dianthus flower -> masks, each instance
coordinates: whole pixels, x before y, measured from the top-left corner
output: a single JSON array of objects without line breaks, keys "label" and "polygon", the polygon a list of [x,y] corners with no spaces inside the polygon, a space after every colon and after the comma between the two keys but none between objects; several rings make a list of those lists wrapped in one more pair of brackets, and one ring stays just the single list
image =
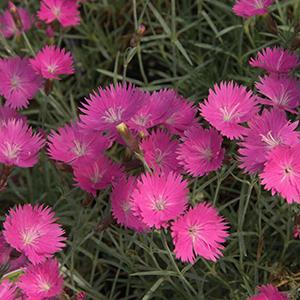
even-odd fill
[{"label": "dianthus flower", "polygon": [[39,19],[47,23],[47,24],[51,23],[56,20],[64,27],[77,26],[80,22],[80,14],[78,2],[77,0],[42,0],[40,9],[38,13]]},{"label": "dianthus flower", "polygon": [[74,167],[74,176],[77,186],[95,196],[98,190],[104,189],[114,182],[118,178],[123,174],[119,166],[110,161],[108,158],[103,155],[98,155],[98,157],[87,161],[83,164],[76,164]]},{"label": "dianthus flower", "polygon": [[138,217],[133,214],[132,207],[132,203],[130,199],[132,192],[136,185],[136,180],[134,177],[130,177],[126,180],[123,176],[114,186],[111,195],[111,200],[112,212],[113,216],[119,224],[139,232],[145,231],[148,227],[144,224],[141,221]]},{"label": "dianthus flower", "polygon": [[267,13],[268,13],[268,8],[273,4],[274,0],[237,0],[234,6],[233,5],[233,10],[236,15],[247,18],[258,15],[263,15]]},{"label": "dianthus flower", "polygon": [[260,93],[267,97],[267,99],[263,98],[258,99],[261,104],[271,105],[278,108],[283,109],[296,114],[295,108],[299,105],[300,101],[299,102],[300,96],[300,83],[298,80],[288,77],[279,77],[270,75],[264,77],[259,80],[261,81],[256,83],[256,87]]},{"label": "dianthus flower", "polygon": [[224,150],[222,147],[222,136],[213,128],[209,129],[205,129],[199,126],[194,126],[189,130],[185,131],[184,135],[183,142],[179,147],[177,154],[178,154],[177,158],[185,171],[189,173],[193,176],[202,176],[212,171],[217,170],[221,166],[224,155]]},{"label": "dianthus flower", "polygon": [[273,196],[276,192],[277,193],[287,200],[288,203],[296,202],[300,203],[300,155],[299,157],[300,149],[300,142],[296,146],[279,146],[272,150],[269,155],[268,160],[266,161],[264,169],[260,175],[263,184],[267,190],[271,190]]},{"label": "dianthus flower", "polygon": [[6,100],[6,105],[11,107],[15,109],[24,108],[28,106],[30,100],[35,96],[42,84],[41,78],[35,73],[30,64],[28,58],[12,57],[5,59],[0,60],[0,93]]},{"label": "dianthus flower", "polygon": [[142,175],[138,181],[136,187],[132,193],[131,199],[132,201],[134,214],[138,216],[146,226],[158,228],[165,227],[169,221],[173,220],[180,216],[185,210],[188,200],[188,195],[187,182],[179,175],[173,172],[166,174],[162,173],[146,174]]},{"label": "dianthus flower", "polygon": [[41,206],[37,205],[33,206],[29,204],[26,204],[22,206],[18,206],[14,209],[10,209],[3,226],[4,227],[3,234],[8,244],[9,244],[18,251],[25,254],[27,256],[31,263],[36,264],[43,262],[48,258],[50,258],[57,252],[61,250],[64,246],[65,237],[63,236],[64,232],[60,225],[56,223],[56,219],[52,210],[48,207]]},{"label": "dianthus flower", "polygon": [[265,70],[270,73],[287,73],[299,66],[300,62],[296,54],[292,53],[285,49],[277,47],[270,48],[269,47],[264,49],[258,53],[256,58],[251,58],[249,62],[252,67],[260,68]]},{"label": "dianthus flower", "polygon": [[[13,36],[17,36],[22,35],[20,31],[17,27],[15,23],[14,19],[9,9],[6,9],[2,15],[0,15],[0,33],[2,33],[5,38],[10,38]],[[32,18],[28,11],[26,9],[18,7],[17,9],[17,13],[22,24],[22,31],[24,32],[29,31],[32,25]]]},{"label": "dianthus flower", "polygon": [[288,121],[284,112],[276,109],[269,110],[264,110],[261,116],[258,115],[248,122],[249,129],[247,129],[245,137],[240,143],[240,147],[239,152],[241,156],[240,160],[242,161],[241,167],[250,173],[261,172],[271,150],[279,145],[296,145],[299,141],[299,133],[296,129],[298,125],[298,122],[292,123]]},{"label": "dianthus flower", "polygon": [[248,298],[248,300],[287,300],[289,299],[288,296],[281,292],[274,286],[270,284],[266,285],[259,287],[259,293],[256,295]]},{"label": "dianthus flower", "polygon": [[230,139],[240,138],[245,132],[245,128],[241,124],[250,120],[254,116],[257,111],[256,103],[256,99],[250,91],[247,91],[245,87],[236,84],[232,82],[227,83],[222,81],[219,86],[215,83],[214,90],[210,89],[208,99],[203,103],[200,106],[202,116],[213,126],[222,133],[222,134]]},{"label": "dianthus flower", "polygon": [[38,159],[38,154],[44,144],[44,140],[42,138],[40,134],[33,134],[31,128],[22,120],[17,120],[13,119],[8,121],[0,127],[0,163],[2,163],[10,166],[27,167],[31,167],[37,163]]},{"label": "dianthus flower", "polygon": [[116,87],[112,85],[104,89],[100,88],[95,93],[90,95],[90,99],[86,99],[86,102],[81,109],[83,113],[80,117],[83,128],[93,130],[106,132],[112,136],[117,134],[116,126],[122,123],[126,123],[134,116],[144,103],[145,94],[141,91],[131,85],[125,85],[117,84]]},{"label": "dianthus flower", "polygon": [[64,49],[60,49],[54,46],[46,46],[41,50],[40,50],[36,56],[32,59],[29,60],[34,70],[44,78],[49,79],[53,79],[60,80],[60,75],[69,75],[74,73],[73,62],[72,54]]},{"label": "dianthus flower", "polygon": [[109,140],[95,132],[84,130],[79,127],[77,123],[74,124],[65,126],[66,127],[59,128],[57,132],[53,131],[48,138],[48,154],[52,159],[60,161],[70,165],[79,164],[83,163],[87,160],[93,159],[104,152],[109,146]]},{"label": "dianthus flower", "polygon": [[0,283],[0,299],[7,300],[15,300],[17,295],[16,294],[16,287],[13,283],[6,279],[1,282]]},{"label": "dianthus flower", "polygon": [[150,168],[156,171],[162,171],[166,173],[173,171],[179,171],[181,168],[176,158],[177,156],[176,152],[179,144],[177,140],[172,140],[169,134],[162,130],[158,129],[158,130],[152,132],[150,136],[142,140],[140,147],[143,153],[146,162]]},{"label": "dianthus flower", "polygon": [[12,119],[19,120],[23,120],[25,123],[26,121],[26,117],[22,116],[15,110],[9,107],[5,106],[0,106],[0,127],[6,123],[8,121]]},{"label": "dianthus flower", "polygon": [[21,275],[17,283],[17,285],[29,299],[40,300],[49,299],[53,297],[58,296],[62,293],[63,289],[63,278],[59,272],[59,265],[57,259],[49,259],[37,265],[29,265],[25,270],[24,274]]},{"label": "dianthus flower", "polygon": [[193,263],[198,255],[208,260],[215,261],[222,255],[221,250],[225,247],[220,243],[224,243],[228,235],[228,227],[224,221],[223,217],[219,216],[217,210],[208,203],[199,203],[196,207],[192,208],[185,214],[172,224],[171,231],[175,248],[174,250],[176,257],[184,262],[188,262]]}]

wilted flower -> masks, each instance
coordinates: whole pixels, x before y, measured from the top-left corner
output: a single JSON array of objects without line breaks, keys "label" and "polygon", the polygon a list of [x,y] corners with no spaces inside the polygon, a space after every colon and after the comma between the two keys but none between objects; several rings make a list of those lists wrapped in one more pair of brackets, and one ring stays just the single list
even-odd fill
[{"label": "wilted flower", "polygon": [[222,133],[222,134],[230,139],[240,138],[245,132],[245,128],[241,124],[248,121],[254,116],[257,111],[256,100],[252,93],[242,86],[240,86],[232,82],[227,83],[222,81],[219,86],[215,83],[214,90],[210,89],[208,99],[203,103],[200,106],[202,116],[213,126]]},{"label": "wilted flower", "polygon": [[131,199],[133,204],[132,208],[135,214],[148,226],[158,228],[165,227],[169,221],[173,220],[180,216],[184,211],[186,207],[188,199],[188,195],[187,182],[178,174],[171,172],[168,174],[159,173],[149,174],[143,174],[137,183],[136,187],[132,193]]},{"label": "wilted flower", "polygon": [[216,261],[222,255],[221,250],[225,247],[220,243],[224,243],[229,234],[227,230],[229,228],[224,221],[223,217],[219,216],[217,210],[208,203],[199,203],[196,207],[192,208],[184,215],[174,222],[171,228],[171,233],[173,238],[173,242],[175,246],[174,250],[176,257],[184,262],[188,262],[193,263],[198,255],[208,260]]},{"label": "wilted flower", "polygon": [[199,126],[194,126],[189,130],[185,131],[183,141],[180,145],[177,153],[179,162],[182,166],[184,170],[191,174],[193,176],[202,176],[212,171],[217,170],[221,166],[224,155],[224,150],[222,147],[222,138],[220,134],[213,128],[209,129],[205,129]]},{"label": "wilted flower", "polygon": [[29,299],[35,300],[52,299],[52,297],[58,296],[62,293],[63,289],[63,277],[59,273],[59,265],[57,259],[49,259],[37,265],[29,265],[25,270],[24,274],[21,275],[17,283],[17,285]]},{"label": "wilted flower", "polygon": [[37,205],[33,206],[29,204],[26,204],[22,206],[18,206],[14,209],[10,209],[3,226],[4,227],[3,234],[7,242],[14,248],[20,252],[25,254],[33,264],[38,264],[45,261],[47,258],[51,258],[55,253],[61,250],[64,246],[65,237],[63,237],[64,232],[59,224],[56,223],[56,219],[51,209],[47,207]]},{"label": "wilted flower", "polygon": [[73,63],[73,59],[71,53],[66,51],[65,49],[60,49],[54,46],[46,46],[41,50],[39,51],[35,58],[29,60],[34,70],[44,78],[49,79],[53,79],[60,80],[59,75],[69,75],[74,73]]},{"label": "wilted flower", "polygon": [[242,161],[241,167],[250,173],[261,172],[271,150],[279,145],[296,145],[299,141],[299,133],[296,129],[298,125],[298,122],[292,123],[286,119],[286,116],[284,112],[276,109],[269,110],[264,110],[261,116],[258,115],[248,122],[249,129],[247,129],[244,139],[240,143],[240,147],[239,152],[241,156],[240,160]]},{"label": "wilted flower", "polygon": [[77,26],[80,22],[80,14],[78,2],[77,0],[42,0],[40,10],[38,14],[39,19],[47,23],[47,24],[51,23],[56,20],[64,27]]},{"label": "wilted flower", "polygon": [[33,134],[31,128],[22,120],[11,119],[4,124],[0,127],[0,162],[7,165],[12,166],[14,165],[20,167],[31,167],[37,163],[38,159],[38,154],[44,144],[44,140],[42,138],[40,134]]},{"label": "wilted flower", "polygon": [[30,64],[28,58],[13,57],[5,59],[0,60],[0,94],[5,97],[7,105],[15,109],[24,108],[28,106],[30,100],[35,96],[42,84],[41,78],[35,73]]}]

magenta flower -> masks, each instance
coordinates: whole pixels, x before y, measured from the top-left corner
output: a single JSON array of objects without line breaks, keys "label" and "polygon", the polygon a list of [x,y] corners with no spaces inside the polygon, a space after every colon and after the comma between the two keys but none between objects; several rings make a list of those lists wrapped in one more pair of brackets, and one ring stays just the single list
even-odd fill
[{"label": "magenta flower", "polygon": [[247,18],[258,15],[263,15],[267,13],[268,13],[268,8],[273,4],[274,0],[237,0],[234,6],[233,5],[233,10],[236,15]]},{"label": "magenta flower", "polygon": [[249,127],[244,138],[240,143],[240,147],[239,152],[241,156],[240,160],[242,161],[241,167],[250,173],[261,172],[271,150],[279,145],[296,145],[299,141],[299,133],[296,129],[298,125],[298,122],[292,123],[288,121],[284,112],[276,109],[269,110],[264,110],[261,116],[258,115],[248,122]]},{"label": "magenta flower", "polygon": [[48,138],[48,154],[52,159],[60,161],[70,165],[81,164],[88,160],[93,159],[99,155],[104,153],[109,146],[110,145],[108,140],[97,133],[81,129],[77,123],[57,129],[59,132],[52,131]]},{"label": "magenta flower", "polygon": [[36,264],[43,262],[48,258],[50,258],[57,252],[61,250],[64,246],[65,237],[63,236],[64,232],[60,225],[56,223],[56,219],[51,209],[47,207],[37,205],[33,206],[29,204],[26,204],[22,206],[18,205],[15,209],[10,209],[10,210],[3,225],[4,229],[3,234],[8,244],[20,252],[25,254],[27,256],[31,263]]},{"label": "magenta flower", "polygon": [[189,130],[185,131],[185,135],[183,139],[183,143],[180,145],[177,153],[179,162],[183,167],[185,171],[189,173],[195,177],[204,175],[221,167],[222,162],[224,157],[224,150],[222,147],[222,138],[220,134],[213,128],[209,129],[205,129],[199,126],[194,126]]},{"label": "magenta flower", "polygon": [[300,147],[300,142],[296,146],[279,146],[272,150],[269,155],[268,160],[266,161],[264,169],[260,175],[263,184],[267,190],[271,190],[273,196],[276,192],[277,193],[287,200],[288,203],[296,202],[300,203],[300,159],[299,155]]},{"label": "magenta flower", "polygon": [[287,300],[289,299],[288,296],[281,292],[274,286],[270,284],[266,285],[259,287],[259,293],[256,295],[248,298],[248,300]]},{"label": "magenta flower", "polygon": [[265,70],[270,73],[287,73],[291,71],[299,66],[300,62],[296,54],[292,53],[285,49],[277,47],[271,48],[269,47],[264,49],[258,53],[256,58],[252,58],[248,61],[252,67],[260,68]]},{"label": "magenta flower", "polygon": [[132,207],[132,203],[130,199],[132,192],[136,185],[136,181],[134,177],[129,177],[128,180],[122,177],[118,183],[114,185],[111,195],[112,215],[116,219],[117,223],[126,227],[134,230],[138,232],[145,231],[148,227],[144,224],[141,221],[138,217],[133,214]]},{"label": "magenta flower", "polygon": [[60,80],[59,75],[69,75],[74,73],[73,63],[73,59],[71,53],[66,51],[65,49],[60,49],[54,46],[46,46],[41,50],[39,51],[35,58],[29,60],[34,70],[44,78],[49,79],[53,79]]},{"label": "magenta flower", "polygon": [[29,299],[35,300],[52,299],[52,297],[58,296],[62,293],[63,289],[63,278],[59,272],[59,265],[57,259],[49,259],[37,265],[29,265],[25,270],[24,274],[21,275],[17,284],[17,285]]},{"label": "magenta flower", "polygon": [[161,173],[147,174],[143,174],[137,183],[136,189],[132,193],[131,199],[133,204],[132,208],[135,215],[139,217],[147,226],[152,227],[159,228],[167,226],[168,222],[175,219],[184,212],[188,201],[188,195],[187,182],[178,174],[171,172],[168,174]]},{"label": "magenta flower", "polygon": [[223,217],[219,216],[217,210],[208,203],[199,203],[196,207],[192,208],[184,215],[172,224],[171,231],[175,248],[174,250],[176,257],[184,262],[194,263],[198,255],[208,260],[215,261],[222,255],[221,251],[225,247],[220,243],[224,243],[229,234],[227,230],[229,228],[224,221]]},{"label": "magenta flower", "polygon": [[5,106],[0,106],[0,127],[2,126],[8,121],[12,119],[19,120],[23,120],[24,124],[26,121],[26,117],[22,116],[15,110],[9,107]]},{"label": "magenta flower", "polygon": [[163,91],[155,92],[151,95],[144,92],[144,97],[143,104],[141,107],[133,116],[129,121],[128,124],[131,129],[135,130],[144,134],[145,135],[149,135],[147,130],[163,123],[166,119],[166,118],[170,116],[170,107],[172,107],[173,97],[174,96],[173,91],[165,90],[161,90]]},{"label": "magenta flower", "polygon": [[170,135],[162,130],[157,130],[152,132],[150,136],[146,138],[140,143],[140,147],[144,155],[145,160],[149,167],[155,171],[159,172],[160,171],[167,173],[171,171],[180,171],[181,168],[176,158],[177,156],[176,152],[179,144],[177,140],[172,140]]},{"label": "magenta flower", "polygon": [[222,134],[230,139],[240,138],[245,132],[245,128],[241,124],[250,120],[257,112],[256,100],[252,93],[242,86],[240,86],[232,82],[227,83],[222,81],[219,86],[215,83],[214,90],[210,89],[208,99],[203,103],[200,106],[202,116],[213,126],[222,133]]},{"label": "magenta flower", "polygon": [[40,9],[38,13],[39,19],[47,23],[47,24],[51,23],[56,20],[64,27],[77,26],[80,22],[80,14],[78,2],[77,0],[42,0]]},{"label": "magenta flower", "polygon": [[28,106],[30,100],[35,96],[42,84],[41,78],[34,72],[27,58],[11,57],[0,61],[0,94],[5,97],[6,101],[6,105],[11,107],[15,109],[24,108]]},{"label": "magenta flower", "polygon": [[33,134],[31,128],[22,120],[15,120],[13,119],[8,121],[0,127],[0,163],[8,165],[14,165],[20,167],[31,167],[37,163],[39,151],[40,151],[44,144],[44,140],[42,138],[40,134]]},{"label": "magenta flower", "polygon": [[108,158],[103,155],[99,155],[95,158],[85,162],[84,164],[76,164],[74,167],[74,176],[77,186],[95,196],[98,189],[99,190],[104,189],[114,182],[116,178],[122,177],[122,172],[119,166],[111,162]]},{"label": "magenta flower", "polygon": [[[9,9],[6,9],[2,15],[0,15],[0,33],[2,33],[5,38],[10,38],[13,36],[17,36],[22,35],[20,31],[17,27],[15,23],[14,19]],[[24,8],[18,7],[17,9],[17,13],[19,17],[22,24],[22,31],[24,32],[29,31],[32,25],[32,18],[28,11]]]},{"label": "magenta flower", "polygon": [[175,92],[173,90],[173,95],[172,100],[173,100],[169,108],[169,116],[165,120],[163,124],[172,134],[181,135],[183,134],[185,130],[198,123],[196,116],[197,111],[195,107],[185,99]]},{"label": "magenta flower", "polygon": [[300,82],[295,79],[287,77],[281,77],[269,75],[259,79],[261,81],[256,83],[256,87],[260,93],[267,97],[267,99],[263,98],[258,99],[261,104],[271,105],[278,108],[286,110],[293,113],[297,113],[294,109],[299,105],[300,93]]},{"label": "magenta flower", "polygon": [[6,279],[1,282],[0,283],[0,299],[7,300],[15,300],[17,296],[16,290],[16,286],[11,282],[8,280]]},{"label": "magenta flower", "polygon": [[144,103],[145,94],[141,91],[131,85],[123,85],[119,84],[115,87],[112,85],[104,89],[100,88],[95,93],[90,95],[90,99],[86,99],[86,102],[81,109],[83,113],[80,117],[83,124],[83,128],[99,131],[103,131],[112,135],[116,135],[117,133],[116,126],[123,122],[126,123],[137,113]]}]

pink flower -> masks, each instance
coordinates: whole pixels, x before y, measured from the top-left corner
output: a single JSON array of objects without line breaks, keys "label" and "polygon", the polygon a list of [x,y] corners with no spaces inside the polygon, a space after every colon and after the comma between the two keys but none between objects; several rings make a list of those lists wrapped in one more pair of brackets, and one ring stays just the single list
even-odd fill
[{"label": "pink flower", "polygon": [[116,126],[123,122],[126,123],[137,113],[144,103],[145,94],[141,91],[131,85],[126,85],[117,84],[115,88],[112,84],[105,89],[99,88],[98,91],[90,95],[90,99],[86,99],[86,103],[83,104],[83,108],[80,110],[84,113],[80,117],[83,127],[90,130],[103,131],[111,135],[116,135],[117,133]]},{"label": "pink flower", "polygon": [[42,84],[42,80],[33,70],[29,63],[28,58],[12,57],[0,61],[0,94],[5,97],[7,105],[15,109],[24,108],[28,107],[29,101],[31,99],[35,96]]},{"label": "pink flower", "polygon": [[173,240],[175,247],[174,251],[177,258],[182,260],[184,262],[194,263],[197,255],[199,255],[208,260],[216,261],[222,255],[221,251],[225,247],[220,243],[224,243],[229,234],[227,230],[228,227],[224,221],[223,217],[219,216],[217,210],[208,203],[199,203],[196,207],[192,208],[184,215],[174,222],[171,228]]},{"label": "pink flower", "polygon": [[289,299],[288,296],[281,292],[274,286],[270,284],[266,285],[264,285],[260,287],[259,288],[259,294],[255,296],[249,297],[248,300],[287,300]]},{"label": "pink flower", "polygon": [[245,128],[241,124],[250,120],[254,116],[257,111],[256,100],[252,93],[242,86],[240,86],[232,82],[227,83],[222,81],[219,86],[215,83],[214,90],[210,89],[208,99],[203,103],[200,106],[202,116],[213,126],[222,133],[222,134],[230,139],[240,138],[245,132]]},{"label": "pink flower", "polygon": [[19,120],[23,120],[25,123],[26,121],[26,117],[22,116],[15,110],[9,107],[5,106],[0,106],[0,127],[4,125],[7,121],[12,119]]},{"label": "pink flower", "polygon": [[179,144],[177,140],[172,140],[170,135],[162,130],[157,130],[152,132],[150,136],[146,138],[140,143],[140,147],[143,153],[146,162],[150,168],[156,171],[162,171],[166,173],[173,171],[180,171],[181,168],[176,158],[177,156],[176,152]]},{"label": "pink flower", "polygon": [[1,282],[0,283],[0,299],[7,300],[15,300],[16,298],[16,287],[13,283],[6,279]]},{"label": "pink flower", "polygon": [[134,177],[129,177],[127,181],[123,176],[118,183],[114,185],[113,190],[111,194],[111,198],[112,212],[113,216],[117,221],[121,225],[139,232],[145,231],[148,227],[142,223],[140,219],[133,214],[132,207],[132,203],[130,199],[132,192],[136,185],[136,181]]},{"label": "pink flower", "polygon": [[42,0],[40,10],[38,14],[39,19],[47,23],[47,24],[51,23],[56,20],[64,27],[75,26],[79,25],[80,21],[80,15],[79,6],[76,0]]},{"label": "pink flower", "polygon": [[246,132],[244,139],[240,144],[239,152],[241,156],[241,167],[250,173],[261,172],[271,150],[279,145],[296,145],[299,141],[299,134],[296,130],[298,122],[292,123],[286,119],[286,116],[284,112],[276,109],[269,110],[264,110],[261,116],[258,115],[248,122],[249,128]]},{"label": "pink flower", "polygon": [[173,91],[163,90],[158,92],[154,92],[150,97],[150,94],[144,93],[144,97],[143,104],[141,107],[133,116],[129,121],[128,124],[130,128],[143,133],[145,135],[149,134],[147,130],[156,126],[162,124],[165,119],[170,116],[170,107],[172,107],[173,98],[174,94]]},{"label": "pink flower", "polygon": [[[9,9],[6,9],[4,13],[0,16],[0,33],[2,33],[5,38],[10,38],[13,36],[17,36],[22,35],[20,31],[17,27],[15,23],[14,19]],[[22,23],[22,31],[27,32],[25,31],[31,30],[30,29],[32,25],[32,18],[28,11],[24,8],[18,7],[17,10],[17,14],[19,15],[21,23]]]},{"label": "pink flower", "polygon": [[25,270],[24,274],[21,275],[17,284],[17,285],[29,299],[36,300],[50,299],[52,297],[58,296],[62,293],[63,289],[63,278],[59,272],[59,265],[57,259],[49,259],[37,265],[29,265]]},{"label": "pink flower", "polygon": [[55,79],[60,80],[59,75],[69,75],[74,73],[73,63],[73,59],[71,53],[66,51],[65,49],[60,49],[54,46],[46,46],[41,50],[40,50],[36,57],[29,60],[34,70],[44,78],[49,79]]},{"label": "pink flower", "polygon": [[70,165],[81,164],[88,160],[93,159],[99,155],[104,153],[109,146],[109,141],[98,133],[93,132],[81,129],[77,123],[57,129],[58,132],[53,131],[48,138],[48,154],[52,159],[60,161]]},{"label": "pink flower", "polygon": [[272,5],[274,1],[275,0],[237,0],[234,6],[233,5],[233,10],[236,15],[247,18],[258,15],[263,15],[267,13],[268,13],[268,7]]},{"label": "pink flower", "polygon": [[47,258],[51,258],[55,253],[61,250],[64,246],[65,237],[63,237],[64,232],[59,224],[56,223],[57,218],[54,218],[54,214],[50,208],[37,205],[33,206],[29,204],[26,204],[22,206],[18,206],[14,209],[10,209],[10,210],[3,225],[4,229],[3,234],[7,242],[14,248],[20,252],[24,253],[33,264],[38,264],[45,261]]},{"label": "pink flower", "polygon": [[259,101],[262,104],[271,105],[279,108],[284,109],[293,113],[296,113],[295,108],[299,105],[300,101],[299,102],[300,96],[300,83],[298,80],[287,77],[281,77],[269,75],[259,79],[261,81],[256,83],[256,87],[260,93],[267,97],[269,99],[265,99],[260,98]]},{"label": "pink flower", "polygon": [[271,48],[269,47],[264,49],[258,53],[256,58],[251,58],[249,62],[252,67],[260,68],[265,70],[270,73],[287,73],[299,66],[300,62],[296,54],[292,53],[285,49],[277,47]]},{"label": "pink flower", "polygon": [[107,158],[103,155],[98,155],[98,157],[87,161],[83,164],[76,164],[74,167],[74,176],[78,186],[82,189],[90,193],[95,196],[97,190],[105,189],[107,187],[117,178],[122,177],[122,172],[119,166],[113,163]]},{"label": "pink flower", "polygon": [[31,128],[22,120],[17,120],[13,119],[8,121],[0,127],[0,163],[8,165],[14,165],[20,167],[31,167],[37,163],[38,159],[38,154],[44,144],[44,140],[42,138],[40,134],[33,134]]},{"label": "pink flower", "polygon": [[222,147],[222,138],[220,134],[213,128],[209,129],[205,129],[199,126],[194,126],[189,130],[185,131],[185,135],[183,139],[183,143],[180,145],[177,153],[179,162],[188,173],[195,177],[204,175],[212,171],[217,170],[221,166],[224,155],[224,150]]},{"label": "pink flower", "polygon": [[159,228],[167,226],[168,222],[175,219],[184,212],[188,201],[188,195],[187,182],[178,174],[171,172],[168,174],[159,173],[149,174],[143,174],[137,184],[136,188],[132,193],[131,199],[133,204],[132,208],[134,212],[147,226],[152,227]]},{"label": "pink flower", "polygon": [[190,103],[185,99],[178,94],[173,91],[173,95],[171,99],[173,100],[169,108],[169,115],[166,119],[163,124],[170,132],[170,133],[178,135],[182,135],[184,131],[192,126],[197,124],[198,122],[196,118],[196,108]]},{"label": "pink flower", "polygon": [[271,190],[272,194],[279,193],[282,197],[286,199],[288,203],[296,202],[300,203],[300,159],[299,155],[300,147],[300,142],[296,146],[279,146],[272,150],[269,155],[268,160],[266,161],[264,169],[260,175],[263,184],[267,190]]}]

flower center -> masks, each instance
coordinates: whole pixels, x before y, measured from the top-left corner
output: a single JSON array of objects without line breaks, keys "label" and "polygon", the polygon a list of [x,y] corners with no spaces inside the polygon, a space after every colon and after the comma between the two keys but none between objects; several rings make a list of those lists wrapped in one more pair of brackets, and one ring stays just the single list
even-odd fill
[{"label": "flower center", "polygon": [[161,165],[162,161],[163,161],[166,154],[167,153],[162,152],[161,149],[157,148],[155,150],[155,160],[158,165]]},{"label": "flower center", "polygon": [[17,144],[11,144],[7,142],[6,142],[5,146],[6,146],[3,152],[3,153],[8,159],[12,160],[17,158],[19,153],[21,149],[21,146]]},{"label": "flower center", "polygon": [[123,112],[124,112],[124,109],[120,107],[115,108],[111,107],[106,110],[103,117],[104,121],[108,123],[113,123],[121,121]]},{"label": "flower center", "polygon": [[103,177],[103,173],[101,172],[100,171],[98,167],[99,166],[95,164],[93,170],[93,174],[90,178],[91,182],[95,184],[99,183]]},{"label": "flower center", "polygon": [[165,199],[161,197],[154,199],[153,208],[156,211],[161,211],[165,210],[165,209],[167,205],[167,203]]},{"label": "flower center", "polygon": [[61,14],[61,9],[58,7],[54,6],[52,9],[52,13],[58,18]]},{"label": "flower center", "polygon": [[231,108],[225,107],[220,108],[220,110],[223,115],[223,120],[226,122],[228,122],[235,118],[237,118],[239,115],[238,111],[237,111],[239,107],[239,104],[236,104],[235,106]]},{"label": "flower center", "polygon": [[85,144],[78,142],[80,141],[74,140],[73,142],[75,146],[76,147],[73,147],[72,151],[79,157],[80,157],[86,154],[87,148]]},{"label": "flower center", "polygon": [[194,243],[199,234],[199,231],[200,229],[198,225],[193,225],[189,227],[188,230],[188,234],[191,238],[193,243]]},{"label": "flower center", "polygon": [[213,159],[213,154],[211,149],[209,148],[205,148],[207,149],[203,149],[200,151],[201,155],[205,160],[210,161],[211,161],[212,157]]},{"label": "flower center", "polygon": [[269,131],[266,135],[262,135],[261,133],[260,137],[261,135],[261,140],[266,144],[267,144],[268,147],[272,149],[273,148],[279,145],[281,142],[279,138],[275,138],[272,134],[272,131]]},{"label": "flower center", "polygon": [[36,240],[39,236],[39,233],[35,230],[29,230],[22,233],[22,239],[24,243],[24,245],[32,245]]},{"label": "flower center", "polygon": [[11,80],[11,89],[14,90],[18,89],[20,85],[20,77],[15,75],[14,75]]},{"label": "flower center", "polygon": [[289,103],[290,99],[290,94],[288,90],[283,87],[282,88],[282,92],[277,99],[276,98],[278,104],[285,105]]},{"label": "flower center", "polygon": [[50,290],[51,288],[51,284],[45,281],[41,281],[39,285],[41,290],[44,292],[46,292]]},{"label": "flower center", "polygon": [[52,65],[48,65],[47,70],[49,73],[54,74],[55,73],[57,69],[57,65],[55,64],[50,64]]},{"label": "flower center", "polygon": [[255,0],[255,3],[254,4],[256,9],[263,9],[264,8],[264,4],[262,0]]},{"label": "flower center", "polygon": [[125,213],[126,213],[130,212],[131,208],[131,206],[129,202],[130,201],[125,200],[122,204],[121,206],[124,212]]}]

